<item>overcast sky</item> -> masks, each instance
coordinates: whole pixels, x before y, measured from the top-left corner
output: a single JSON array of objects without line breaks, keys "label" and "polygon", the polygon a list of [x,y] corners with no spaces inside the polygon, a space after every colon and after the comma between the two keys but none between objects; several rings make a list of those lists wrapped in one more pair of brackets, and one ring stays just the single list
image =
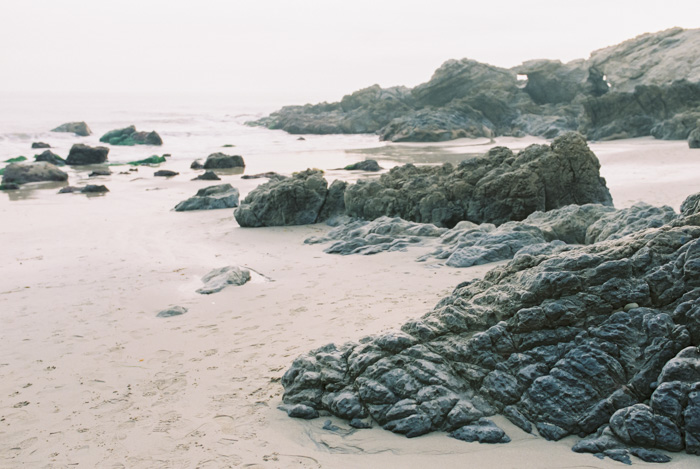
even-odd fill
[{"label": "overcast sky", "polygon": [[475,1],[411,0],[262,0],[250,1],[228,0],[0,0],[0,91],[42,92],[46,91],[223,93],[240,97],[242,101],[285,101],[290,103],[339,99],[342,95],[372,84],[413,86],[429,79],[433,71],[447,59],[467,57],[508,68],[532,58],[574,59],[588,57],[591,51],[641,34],[678,26],[689,28],[700,27],[700,4],[698,0],[633,1],[493,0]]}]

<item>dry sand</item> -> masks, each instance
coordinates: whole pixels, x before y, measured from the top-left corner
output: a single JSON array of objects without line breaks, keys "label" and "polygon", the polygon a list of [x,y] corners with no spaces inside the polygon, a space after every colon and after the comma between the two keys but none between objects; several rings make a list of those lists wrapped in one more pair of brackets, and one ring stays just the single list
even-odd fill
[{"label": "dry sand", "polygon": [[[211,181],[192,182],[185,163],[166,165],[184,173],[170,181],[152,177],[153,168],[141,168],[138,174],[98,178],[112,190],[107,196],[61,195],[39,183],[0,198],[0,467],[218,468],[223,467],[351,467],[614,468],[621,463],[570,452],[575,437],[554,443],[524,433],[502,419],[497,419],[514,441],[505,445],[483,445],[452,440],[440,432],[411,440],[380,429],[352,431],[346,422],[333,419],[340,432],[322,430],[325,418],[308,421],[293,420],[277,409],[282,397],[281,376],[296,356],[328,342],[342,342],[397,327],[409,318],[424,314],[459,282],[483,275],[492,265],[459,270],[415,261],[422,248],[373,256],[332,256],[323,253],[320,245],[302,245],[305,238],[328,229],[322,225],[280,228],[240,229],[229,210],[177,213],[170,208]],[[618,208],[642,200],[677,207],[686,195],[700,191],[700,151],[689,150],[686,143],[639,140],[593,144]],[[195,294],[202,274],[225,265],[245,265],[268,277],[209,296]],[[698,458],[675,454],[668,468],[698,468]],[[185,315],[158,319],[156,313],[173,304],[190,309]],[[245,194],[261,181],[224,177]]]}]

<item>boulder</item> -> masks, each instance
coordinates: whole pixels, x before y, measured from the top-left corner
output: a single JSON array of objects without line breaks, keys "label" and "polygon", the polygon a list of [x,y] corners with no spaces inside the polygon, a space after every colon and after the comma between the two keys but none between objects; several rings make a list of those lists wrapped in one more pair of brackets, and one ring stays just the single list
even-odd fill
[{"label": "boulder", "polygon": [[213,153],[208,156],[203,166],[204,169],[225,169],[232,168],[245,167],[244,161],[242,157],[238,155],[228,155],[221,153]]},{"label": "boulder", "polygon": [[154,171],[154,176],[157,177],[172,177],[180,174],[177,172],[170,170],[159,170],[155,172]]},{"label": "boulder", "polygon": [[700,127],[699,127],[690,132],[690,133],[688,137],[688,142],[689,148],[700,148]]},{"label": "boulder", "polygon": [[196,291],[197,293],[204,294],[210,294],[218,292],[230,285],[236,286],[240,286],[248,282],[251,278],[250,270],[237,266],[228,266],[212,270],[201,278],[205,285]]},{"label": "boulder", "polygon": [[40,149],[51,148],[51,147],[48,143],[40,142],[33,142],[31,146],[32,149]]},{"label": "boulder", "polygon": [[439,167],[417,167],[411,164],[393,168],[376,180],[360,180],[345,191],[345,206],[348,216],[370,219],[386,216],[450,227],[463,220],[500,224],[512,220],[522,220],[535,211],[546,211],[572,204],[598,203],[612,206],[612,200],[604,180],[599,174],[600,163],[580,134],[568,133],[554,140],[551,145],[531,145],[517,154],[504,147],[493,148],[484,156],[465,160],[455,168],[450,163]]},{"label": "boulder", "polygon": [[[571,245],[565,250],[535,255],[522,255],[489,271],[483,278],[461,284],[424,316],[407,321],[400,329],[341,344],[329,344],[296,358],[282,378],[284,405],[302,404],[347,420],[369,416],[385,429],[412,437],[432,431],[458,432],[453,436],[475,439],[483,418],[502,412],[525,425],[529,421],[545,439],[557,440],[570,434],[591,437],[574,448],[626,461],[633,454],[653,461],[658,455],[652,449],[700,451],[700,326],[700,218],[694,215],[677,217],[640,206],[623,216],[605,207],[580,210],[580,219],[568,224],[564,216],[540,221],[541,232],[575,241],[588,237],[590,245]],[[669,218],[665,225],[654,227],[638,224],[624,236],[615,236],[625,231],[621,220],[634,220],[634,213]],[[585,217],[607,220],[614,230],[601,226],[587,234]],[[483,434],[496,438],[496,429]]]},{"label": "boulder", "polygon": [[205,171],[204,173],[192,179],[193,180],[219,180],[221,179],[217,174],[212,171]]},{"label": "boulder", "polygon": [[67,165],[79,165],[100,164],[106,162],[109,149],[105,147],[92,147],[82,144],[74,144],[71,148],[68,156],[65,161]]},{"label": "boulder", "polygon": [[[293,177],[268,181],[251,191],[234,213],[236,219],[241,227],[279,226],[311,224],[319,222],[343,211],[342,202],[342,194],[345,190],[345,183],[339,181],[330,188],[321,171],[309,169],[292,175]],[[325,207],[328,201],[330,206]]]},{"label": "boulder", "polygon": [[342,169],[349,170],[358,170],[363,171],[374,172],[378,171],[382,169],[379,165],[376,160],[369,159],[346,166]]},{"label": "boulder", "polygon": [[80,189],[81,194],[82,193],[104,193],[109,192],[108,188],[106,186],[102,185],[95,185],[89,184]]},{"label": "boulder", "polygon": [[68,175],[50,163],[44,162],[36,162],[34,163],[11,163],[5,168],[2,179],[2,184],[23,184],[31,182],[52,181],[67,181]]},{"label": "boulder", "polygon": [[134,125],[122,129],[118,129],[110,131],[105,134],[100,138],[100,142],[116,145],[132,146],[137,144],[142,145],[162,145],[163,142],[160,136],[154,131],[149,132],[141,131],[137,131]]},{"label": "boulder", "polygon": [[239,202],[239,191],[228,184],[222,184],[201,189],[197,192],[195,196],[176,205],[174,209],[176,211],[207,210],[215,209],[232,208],[237,207]]},{"label": "boulder", "polygon": [[63,166],[67,164],[64,159],[49,150],[46,150],[40,154],[35,156],[35,161],[39,162],[43,161],[44,162],[50,163],[56,166]]},{"label": "boulder", "polygon": [[91,130],[89,128],[85,122],[72,122],[63,124],[51,130],[53,132],[61,132],[74,133],[79,136],[88,136],[92,134]]}]

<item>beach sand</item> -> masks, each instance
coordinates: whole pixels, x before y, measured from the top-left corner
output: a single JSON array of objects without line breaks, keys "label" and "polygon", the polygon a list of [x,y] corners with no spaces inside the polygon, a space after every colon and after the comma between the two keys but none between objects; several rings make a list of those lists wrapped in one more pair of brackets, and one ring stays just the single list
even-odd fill
[{"label": "beach sand", "polygon": [[[212,182],[188,180],[194,175],[182,161],[164,166],[183,173],[170,180],[152,177],[153,168],[140,168],[139,173],[96,178],[111,189],[105,196],[57,195],[55,185],[35,184],[0,196],[0,467],[218,468],[223,467],[301,467],[350,468],[383,467],[614,468],[621,464],[570,451],[576,437],[554,442],[524,433],[500,417],[495,419],[514,441],[500,446],[456,441],[439,432],[410,440],[381,429],[353,430],[343,420],[331,419],[339,431],[322,430],[326,417],[310,421],[295,420],[278,410],[283,391],[279,380],[296,356],[330,342],[339,343],[398,327],[408,319],[425,314],[460,282],[481,276],[494,265],[457,269],[415,261],[427,248],[368,256],[335,256],[322,253],[323,245],[303,245],[303,239],[330,229],[324,225],[253,229],[238,228],[231,210],[177,213],[171,207]],[[618,208],[640,201],[677,207],[687,195],[700,191],[700,151],[689,150],[686,143],[639,139],[592,144]],[[245,285],[207,296],[195,293],[205,272],[226,265],[244,265],[261,274]],[[675,453],[668,469],[698,467],[698,457]],[[262,181],[223,176],[244,195]],[[185,315],[159,319],[155,314],[173,304],[189,308]],[[71,170],[71,184],[88,174]],[[637,467],[650,465],[635,459]]]}]

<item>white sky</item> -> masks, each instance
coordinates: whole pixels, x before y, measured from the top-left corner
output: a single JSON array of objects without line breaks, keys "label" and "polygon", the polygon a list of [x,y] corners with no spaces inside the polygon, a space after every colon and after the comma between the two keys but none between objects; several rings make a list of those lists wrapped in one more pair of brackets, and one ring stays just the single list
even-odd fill
[{"label": "white sky", "polygon": [[413,86],[429,79],[433,71],[446,59],[467,57],[507,68],[533,58],[586,59],[591,51],[641,34],[678,26],[689,28],[700,27],[700,0],[613,1],[493,0],[472,1],[414,0],[255,0],[0,0],[0,92],[43,92],[49,91],[222,93],[239,97],[243,102],[266,101],[301,102],[339,99],[342,95],[372,84]]}]

